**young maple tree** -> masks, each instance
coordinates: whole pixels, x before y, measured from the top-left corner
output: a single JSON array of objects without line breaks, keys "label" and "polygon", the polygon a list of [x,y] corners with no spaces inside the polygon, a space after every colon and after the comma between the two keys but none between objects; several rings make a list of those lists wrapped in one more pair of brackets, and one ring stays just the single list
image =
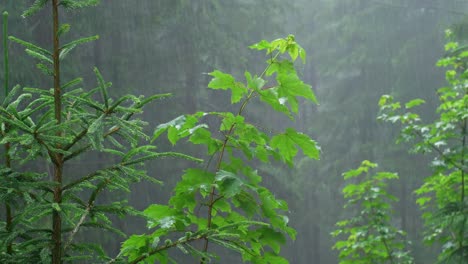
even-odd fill
[{"label": "young maple tree", "polygon": [[[262,177],[249,160],[266,163],[270,163],[270,158],[274,158],[292,166],[300,148],[307,157],[319,159],[319,149],[315,142],[306,135],[297,131],[293,128],[288,128],[282,133],[270,136],[247,121],[243,110],[256,98],[292,119],[299,110],[299,96],[316,104],[316,99],[311,87],[300,80],[294,67],[294,61],[300,57],[305,63],[306,54],[300,45],[296,43],[294,36],[290,36],[270,42],[264,40],[249,47],[258,50],[265,50],[269,57],[265,70],[258,76],[245,71],[245,82],[239,82],[232,75],[216,70],[210,73],[213,78],[207,86],[212,89],[232,90],[231,103],[238,105],[238,112],[198,112],[194,114],[181,116],[165,124],[159,125],[154,133],[153,140],[158,139],[165,131],[170,142],[174,144],[186,137],[191,143],[205,145],[211,162],[203,169],[197,168],[187,169],[175,188],[168,205],[152,205],[143,212],[148,219],[148,228],[154,232],[148,234],[131,236],[123,245],[121,254],[131,263],[152,263],[156,261],[165,263],[172,259],[167,250],[173,247],[201,258],[201,263],[208,263],[210,259],[217,256],[209,251],[209,244],[213,243],[240,253],[243,261],[254,263],[289,263],[279,255],[281,245],[286,242],[286,235],[294,239],[297,232],[288,225],[288,207],[285,201],[277,199],[270,190],[261,185]],[[216,136],[204,121],[208,117],[219,118],[219,128],[214,128],[221,133]],[[204,241],[201,249],[192,244],[198,240]],[[267,88],[268,77],[273,78],[274,85]],[[172,240],[174,233],[180,233],[179,237]],[[289,59],[280,55],[289,54]]]}]

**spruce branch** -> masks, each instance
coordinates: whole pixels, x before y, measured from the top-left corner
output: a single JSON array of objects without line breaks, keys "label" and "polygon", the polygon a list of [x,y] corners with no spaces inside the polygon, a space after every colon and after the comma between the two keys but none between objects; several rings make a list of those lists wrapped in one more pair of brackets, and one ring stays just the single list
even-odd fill
[{"label": "spruce branch", "polygon": [[112,175],[111,177],[106,178],[99,183],[97,187],[91,194],[89,198],[84,212],[79,220],[73,229],[73,230],[69,236],[67,243],[64,246],[64,252],[68,247],[72,242],[74,238],[74,237],[78,232],[80,228],[84,223],[84,222],[94,206],[94,204],[99,193],[104,190],[106,186],[110,183],[115,176],[116,175]]},{"label": "spruce branch", "polygon": [[62,190],[65,191],[74,187],[82,183],[93,180],[94,179],[97,177],[102,175],[107,172],[116,171],[120,170],[121,164],[117,164],[107,168],[96,171],[85,176],[64,186],[63,186]]},{"label": "spruce branch", "polygon": [[63,250],[66,251],[66,250],[71,244],[73,240],[75,235],[78,233],[79,229],[82,225],[86,219],[90,212],[92,205],[93,204],[88,204],[84,212],[79,220],[71,232],[67,241],[64,246]]}]

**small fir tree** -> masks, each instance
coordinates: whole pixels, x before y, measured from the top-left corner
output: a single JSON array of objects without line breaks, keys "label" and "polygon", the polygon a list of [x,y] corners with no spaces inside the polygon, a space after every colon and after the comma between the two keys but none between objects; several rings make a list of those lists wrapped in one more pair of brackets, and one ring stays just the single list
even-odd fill
[{"label": "small fir tree", "polygon": [[[8,81],[8,53],[6,41],[6,18],[4,22],[5,70],[5,97],[0,107],[1,141],[5,146],[5,164],[0,170],[0,196],[6,207],[6,218],[0,234],[0,263],[51,263],[56,264],[83,259],[102,262],[108,259],[101,246],[90,242],[78,243],[75,238],[82,228],[99,228],[123,234],[121,230],[114,228],[109,218],[109,214],[124,215],[133,213],[133,209],[124,200],[117,199],[108,204],[99,201],[100,194],[106,190],[129,192],[129,184],[144,179],[153,182],[159,182],[147,174],[142,165],[147,160],[165,156],[179,156],[195,160],[190,157],[172,152],[160,153],[155,151],[155,147],[146,143],[150,137],[143,132],[146,122],[134,117],[142,111],[143,106],[156,99],[169,96],[169,94],[154,95],[149,97],[128,95],[118,98],[110,97],[108,90],[112,84],[105,81],[98,70],[94,69],[98,84],[96,88],[88,90],[81,88],[82,78],[62,81],[61,69],[68,53],[81,44],[96,40],[97,36],[86,37],[61,44],[71,26],[59,22],[59,9],[73,10],[95,5],[99,1],[91,0],[76,1],[68,0],[37,0],[23,13],[24,17],[32,16],[45,7],[51,7],[53,29],[50,35],[53,45],[50,49],[40,47],[32,43],[13,37],[8,39],[23,46],[26,52],[37,61],[37,68],[52,79],[52,89],[15,86],[10,92]],[[93,152],[101,152],[114,157],[115,163],[78,177],[72,176],[66,164]],[[45,162],[49,168],[41,171],[30,171],[31,163]]]}]

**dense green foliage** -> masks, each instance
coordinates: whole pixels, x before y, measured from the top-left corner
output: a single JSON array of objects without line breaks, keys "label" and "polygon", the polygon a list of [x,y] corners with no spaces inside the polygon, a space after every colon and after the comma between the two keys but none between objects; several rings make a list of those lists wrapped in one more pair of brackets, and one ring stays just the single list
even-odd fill
[{"label": "dense green foliage", "polygon": [[[116,199],[107,204],[99,201],[98,197],[104,190],[129,191],[129,184],[143,179],[155,182],[140,165],[145,160],[166,156],[187,156],[173,152],[157,153],[154,146],[141,143],[150,138],[142,131],[146,123],[134,117],[148,103],[156,99],[169,96],[168,94],[156,95],[145,98],[129,95],[114,99],[107,93],[112,83],[105,82],[99,71],[95,69],[98,84],[96,88],[87,90],[81,88],[83,78],[75,78],[61,83],[60,63],[65,61],[66,55],[78,45],[97,39],[97,36],[81,38],[59,46],[59,37],[64,37],[71,26],[67,24],[58,25],[57,1],[50,4],[54,10],[54,30],[51,34],[54,40],[52,51],[14,37],[8,39],[23,46],[27,54],[37,61],[37,68],[54,80],[54,88],[50,89],[16,86],[10,90],[5,80],[6,95],[0,108],[2,127],[2,143],[8,146],[6,164],[2,169],[1,186],[1,197],[7,208],[6,230],[1,235],[2,250],[1,263],[59,263],[88,258],[99,260],[105,257],[100,246],[87,241],[83,243],[76,242],[74,238],[81,228],[98,228],[124,234],[113,226],[108,214],[127,215],[133,211],[123,199]],[[115,163],[95,171],[82,171],[85,175],[75,178],[67,176],[67,164],[87,153],[92,156],[96,151],[114,156]],[[81,8],[96,4],[96,1],[61,1],[60,5],[67,9]],[[36,14],[48,1],[37,1],[22,14],[26,16]],[[31,169],[41,163],[47,163],[46,168]]]},{"label": "dense green foliage", "polygon": [[[294,62],[299,56],[304,63],[307,55],[292,36],[270,42],[262,41],[250,48],[266,51],[270,58],[264,71],[259,76],[246,72],[246,84],[236,81],[233,76],[217,70],[210,74],[213,78],[208,87],[213,89],[232,90],[232,104],[240,103],[238,112],[204,112],[182,116],[168,123],[159,125],[153,135],[153,141],[166,131],[172,144],[187,136],[192,143],[206,145],[207,151],[216,161],[212,167],[208,161],[205,169],[189,168],[178,182],[168,205],[153,204],[142,213],[137,213],[119,194],[107,203],[100,198],[105,191],[116,193],[129,191],[129,184],[143,180],[160,183],[148,174],[143,164],[150,160],[165,157],[179,157],[194,161],[201,160],[175,152],[158,152],[143,128],[147,123],[135,117],[147,103],[170,95],[163,94],[146,97],[130,95],[114,98],[108,91],[112,84],[105,81],[98,69],[94,69],[98,86],[93,89],[82,89],[83,78],[75,78],[62,83],[62,64],[69,53],[77,46],[97,39],[97,36],[81,38],[59,45],[70,30],[70,24],[59,24],[60,9],[73,10],[96,5],[99,1],[56,1],[38,0],[22,14],[26,17],[33,15],[45,7],[51,6],[53,30],[50,35],[54,45],[50,50],[16,37],[8,39],[23,46],[27,54],[36,60],[38,69],[53,80],[53,89],[16,86],[9,91],[7,66],[5,72],[6,96],[0,109],[2,126],[2,143],[6,145],[5,162],[2,171],[0,194],[7,210],[6,219],[2,223],[0,259],[2,263],[58,263],[80,261],[102,262],[147,263],[174,261],[166,250],[176,247],[185,253],[189,252],[206,264],[214,255],[208,248],[210,242],[241,253],[243,261],[255,263],[289,263],[279,255],[281,246],[287,241],[285,235],[295,239],[296,231],[288,225],[287,202],[278,199],[268,188],[261,185],[262,178],[251,164],[253,159],[269,164],[272,157],[292,166],[300,148],[307,157],[318,159],[319,151],[314,140],[292,128],[271,137],[247,121],[243,113],[248,103],[257,98],[291,118],[299,112],[299,97],[316,103],[315,96],[310,86],[301,81],[294,68]],[[123,217],[129,214],[142,215],[148,222],[148,228],[155,231],[150,235],[132,236],[123,243],[121,253],[115,258],[110,258],[100,244],[76,238],[83,228],[95,228],[100,232],[106,230],[125,235],[122,231],[112,225],[111,213]],[[69,163],[83,157],[99,156],[100,152],[113,162],[103,168],[87,172],[83,175],[69,177]],[[202,119],[219,118],[219,139],[214,136]],[[201,248],[191,245],[196,240],[204,241]],[[5,66],[8,65],[8,51],[5,47]],[[46,170],[34,167],[42,163],[46,164]],[[170,239],[179,234],[183,236],[174,241]],[[289,54],[290,59],[284,58],[283,53]],[[270,81],[274,84],[269,87],[264,86]]]},{"label": "dense green foliage", "polygon": [[[239,82],[231,75],[217,70],[209,74],[214,77],[207,86],[212,89],[231,90],[231,104],[238,104],[238,112],[200,112],[190,115],[181,116],[168,123],[159,125],[154,134],[153,141],[166,131],[169,141],[173,144],[186,137],[191,143],[204,145],[214,164],[208,163],[204,169],[188,169],[177,184],[168,205],[153,205],[145,210],[144,214],[148,220],[147,227],[155,231],[148,235],[134,235],[123,244],[122,255],[127,256],[130,264],[143,260],[147,263],[159,262],[166,263],[170,258],[166,250],[177,246],[183,252],[202,257],[202,263],[206,263],[213,255],[207,253],[209,242],[240,252],[242,260],[251,263],[289,263],[279,255],[281,245],[286,242],[285,234],[294,239],[297,232],[288,225],[288,207],[285,201],[277,199],[270,190],[261,185],[262,178],[248,160],[256,160],[268,164],[272,157],[292,166],[299,149],[310,158],[318,159],[319,153],[316,143],[306,135],[291,128],[277,135],[269,136],[247,121],[244,115],[244,111],[248,103],[257,98],[293,119],[293,113],[298,113],[298,96],[312,101],[317,102],[310,86],[301,81],[294,69],[293,63],[299,56],[305,63],[305,52],[295,41],[291,35],[284,39],[278,39],[271,42],[262,41],[250,47],[254,49],[265,50],[271,56],[264,71],[258,76],[245,71],[245,83]],[[211,118],[219,119],[219,139],[214,135],[204,121]],[[197,240],[204,240],[204,247],[200,250],[190,244]],[[181,233],[181,237],[174,241],[167,237],[175,232]],[[267,88],[268,77],[273,75],[276,84]],[[282,53],[288,53],[291,59],[280,58]]]}]

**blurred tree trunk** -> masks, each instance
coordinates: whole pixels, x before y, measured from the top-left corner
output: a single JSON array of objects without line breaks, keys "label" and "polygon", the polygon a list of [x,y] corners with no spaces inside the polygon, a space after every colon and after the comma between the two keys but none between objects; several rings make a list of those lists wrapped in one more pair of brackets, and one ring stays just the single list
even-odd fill
[{"label": "blurred tree trunk", "polygon": [[311,245],[312,249],[312,256],[311,260],[313,260],[312,264],[313,263],[320,263],[321,256],[320,253],[320,249],[321,241],[320,236],[321,212],[320,203],[318,197],[316,188],[315,187],[311,194],[310,206],[309,210],[312,210],[313,214],[312,231],[312,241]]}]

